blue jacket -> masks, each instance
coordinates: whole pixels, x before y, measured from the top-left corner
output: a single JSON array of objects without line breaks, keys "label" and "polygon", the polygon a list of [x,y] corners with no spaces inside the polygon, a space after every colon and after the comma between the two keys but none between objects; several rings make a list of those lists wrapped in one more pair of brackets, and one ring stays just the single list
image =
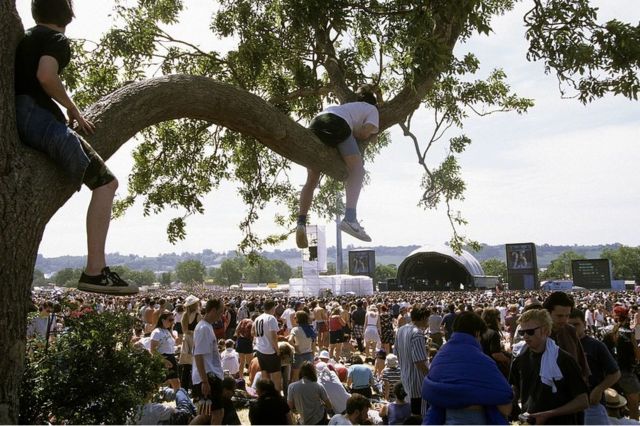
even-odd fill
[{"label": "blue jacket", "polygon": [[488,424],[508,424],[506,420],[498,410],[496,406],[511,403],[513,396],[512,389],[498,368],[494,360],[483,353],[482,349],[478,341],[472,336],[466,333],[454,332],[450,339],[438,352],[423,383],[422,396],[429,404],[429,409],[425,418],[423,424],[444,424],[446,417],[446,408],[462,408],[472,405],[481,405],[485,407],[485,412]]}]

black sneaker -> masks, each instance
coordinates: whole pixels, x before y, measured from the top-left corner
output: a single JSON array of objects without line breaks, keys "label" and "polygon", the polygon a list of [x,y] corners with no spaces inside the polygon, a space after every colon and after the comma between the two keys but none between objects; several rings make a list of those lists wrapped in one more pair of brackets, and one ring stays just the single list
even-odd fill
[{"label": "black sneaker", "polygon": [[92,276],[87,275],[83,272],[79,280],[78,289],[82,291],[116,295],[128,295],[137,294],[139,290],[138,290],[137,286],[130,284],[125,281],[116,273],[110,271],[109,267],[104,267],[101,274],[102,275]]}]

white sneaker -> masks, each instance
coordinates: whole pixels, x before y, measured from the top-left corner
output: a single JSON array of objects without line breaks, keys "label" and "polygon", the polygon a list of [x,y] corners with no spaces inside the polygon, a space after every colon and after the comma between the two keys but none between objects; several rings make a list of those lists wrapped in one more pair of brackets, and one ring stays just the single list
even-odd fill
[{"label": "white sneaker", "polygon": [[296,243],[298,248],[303,249],[308,247],[308,241],[306,231],[306,226],[304,225],[298,224],[296,230]]},{"label": "white sneaker", "polygon": [[356,238],[366,242],[371,242],[372,240],[370,236],[366,232],[362,226],[356,221],[350,222],[345,219],[343,219],[340,224],[340,229],[344,232]]}]

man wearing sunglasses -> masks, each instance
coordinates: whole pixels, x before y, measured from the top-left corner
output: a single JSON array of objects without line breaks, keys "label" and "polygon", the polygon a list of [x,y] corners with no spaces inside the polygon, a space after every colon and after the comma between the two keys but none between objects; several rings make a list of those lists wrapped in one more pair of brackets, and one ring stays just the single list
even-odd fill
[{"label": "man wearing sunglasses", "polygon": [[527,347],[513,362],[509,381],[521,403],[523,412],[529,412],[529,422],[537,424],[581,424],[579,415],[588,405],[588,391],[577,363],[571,355],[559,347],[550,337],[553,325],[550,314],[544,309],[532,309],[523,313],[519,321],[520,328],[518,332],[524,339]]}]

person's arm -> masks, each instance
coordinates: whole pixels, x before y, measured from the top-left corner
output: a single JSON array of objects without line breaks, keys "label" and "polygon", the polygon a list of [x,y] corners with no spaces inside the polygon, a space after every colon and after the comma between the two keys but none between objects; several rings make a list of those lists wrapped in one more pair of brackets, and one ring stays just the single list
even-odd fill
[{"label": "person's arm", "polygon": [[194,358],[197,370],[202,381],[201,387],[202,393],[205,398],[209,395],[211,390],[209,384],[204,363],[204,355],[200,354],[194,356]]},{"label": "person's arm", "polygon": [[270,331],[268,335],[269,337],[269,341],[271,342],[272,346],[273,347],[276,354],[279,354],[278,342],[277,337],[277,331]]},{"label": "person's arm", "polygon": [[497,408],[500,413],[506,418],[508,419],[510,415],[513,408],[513,403],[507,403],[509,404],[498,405]]},{"label": "person's arm", "polygon": [[619,370],[613,373],[606,375],[602,382],[601,382],[596,386],[594,388],[589,395],[589,403],[592,405],[598,404],[601,401],[603,393],[605,390],[613,386],[620,379],[621,375]]},{"label": "person's arm", "polygon": [[299,350],[295,336],[295,332],[294,334],[292,331],[287,340],[289,344],[291,344],[294,348],[296,353],[300,352],[299,351]]},{"label": "person's arm", "polygon": [[545,424],[549,418],[576,413],[585,409],[588,408],[589,403],[588,398],[586,393],[582,393],[575,397],[574,399],[560,407],[551,410],[535,413],[530,413],[530,417],[534,418],[536,424]]},{"label": "person's arm", "polygon": [[494,360],[500,363],[509,363],[510,361],[509,359],[504,353],[500,352],[494,352],[496,353],[492,353],[491,356]]},{"label": "person's arm", "polygon": [[325,391],[323,394],[322,400],[325,406],[326,411],[329,413],[334,413],[334,409],[332,405],[330,400],[327,395]]},{"label": "person's arm", "polygon": [[73,101],[68,94],[58,74],[59,64],[57,60],[51,56],[47,55],[40,57],[36,77],[44,91],[52,98],[68,110],[69,125],[72,126],[74,122],[77,122],[78,128],[87,133],[93,133],[95,125],[84,118]]},{"label": "person's arm", "polygon": [[353,129],[353,134],[356,139],[364,141],[370,138],[374,134],[378,131],[378,127],[371,123],[364,123],[364,124]]}]

